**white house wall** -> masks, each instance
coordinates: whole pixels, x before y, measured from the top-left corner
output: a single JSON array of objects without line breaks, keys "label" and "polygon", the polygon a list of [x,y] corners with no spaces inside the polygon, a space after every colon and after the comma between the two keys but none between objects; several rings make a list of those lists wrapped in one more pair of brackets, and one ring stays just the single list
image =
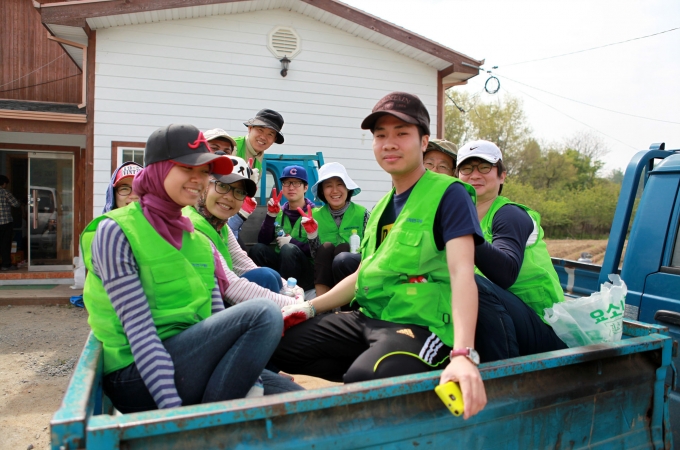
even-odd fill
[{"label": "white house wall", "polygon": [[[258,12],[101,29],[97,31],[94,145],[94,215],[98,215],[104,204],[104,195],[110,176],[111,141],[145,141],[153,130],[171,123],[191,123],[203,130],[219,127],[236,136],[245,134],[243,123],[262,108],[271,108],[281,113],[286,121],[282,131],[287,141],[282,145],[274,145],[267,152],[289,154],[308,154],[322,151],[326,162],[337,161],[346,166],[350,175],[363,189],[356,201],[370,208],[390,189],[389,178],[375,162],[371,149],[372,133],[360,129],[360,124],[379,98],[392,91],[400,90],[417,94],[430,110],[433,131],[436,123],[437,70],[431,67],[294,12],[280,10]],[[302,51],[292,62],[286,79],[280,76],[280,63],[267,48],[267,34],[278,25],[293,27],[301,38]]]}]

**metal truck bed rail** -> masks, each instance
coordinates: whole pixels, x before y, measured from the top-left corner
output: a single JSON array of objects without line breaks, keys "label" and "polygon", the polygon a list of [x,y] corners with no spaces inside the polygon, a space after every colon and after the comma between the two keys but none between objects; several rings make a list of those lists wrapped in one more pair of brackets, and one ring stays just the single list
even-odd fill
[{"label": "metal truck bed rail", "polygon": [[664,381],[671,361],[672,343],[662,327],[626,320],[622,341],[528,356],[479,365],[489,400],[486,409],[468,421],[450,414],[432,390],[438,383],[440,371],[245,400],[237,400],[125,415],[102,414],[101,387],[101,346],[90,334],[62,404],[52,420],[52,448],[124,449],[290,448],[339,449],[362,448],[610,448],[672,448]]}]

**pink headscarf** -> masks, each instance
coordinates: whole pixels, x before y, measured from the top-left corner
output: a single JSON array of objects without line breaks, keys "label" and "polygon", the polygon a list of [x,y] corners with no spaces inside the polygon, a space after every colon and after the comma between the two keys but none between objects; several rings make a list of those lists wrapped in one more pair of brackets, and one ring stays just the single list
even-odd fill
[{"label": "pink headscarf", "polygon": [[[166,192],[164,182],[170,171],[176,164],[168,160],[150,164],[135,175],[133,182],[133,189],[139,196],[139,200],[144,216],[158,233],[169,243],[179,250],[181,249],[183,232],[194,232],[194,227],[190,219],[182,215],[182,206],[173,201]],[[223,297],[229,284],[217,252],[214,250],[215,270],[220,290]]]}]

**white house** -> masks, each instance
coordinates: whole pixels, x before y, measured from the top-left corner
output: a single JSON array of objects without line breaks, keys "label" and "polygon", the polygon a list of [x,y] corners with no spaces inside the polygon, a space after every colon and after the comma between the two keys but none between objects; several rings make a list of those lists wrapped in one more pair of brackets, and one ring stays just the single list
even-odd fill
[{"label": "white house", "polygon": [[[112,171],[123,160],[143,151],[144,142],[153,130],[170,123],[191,123],[203,130],[218,127],[237,137],[246,133],[243,123],[263,107],[273,109],[283,114],[285,143],[268,149],[270,153],[297,154],[322,151],[326,162],[342,162],[363,191],[356,201],[371,208],[390,187],[388,177],[375,162],[371,149],[372,134],[359,126],[379,98],[392,91],[406,91],[420,96],[431,114],[433,138],[443,133],[444,88],[462,83],[479,73],[481,62],[335,0],[78,0],[37,4],[43,24],[84,71],[87,121],[83,156],[74,163],[75,172],[85,171],[74,209],[85,213],[75,222],[74,237],[103,207],[106,187]],[[291,61],[285,78],[280,73],[284,54]]]}]

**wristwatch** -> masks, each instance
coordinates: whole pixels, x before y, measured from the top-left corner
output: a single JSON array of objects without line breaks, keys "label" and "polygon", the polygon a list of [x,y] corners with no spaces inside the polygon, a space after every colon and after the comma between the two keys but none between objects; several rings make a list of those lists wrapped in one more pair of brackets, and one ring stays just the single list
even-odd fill
[{"label": "wristwatch", "polygon": [[450,359],[456,356],[464,356],[468,358],[473,364],[478,365],[480,364],[480,359],[479,355],[475,349],[468,347],[461,349],[453,349],[450,353]]}]

